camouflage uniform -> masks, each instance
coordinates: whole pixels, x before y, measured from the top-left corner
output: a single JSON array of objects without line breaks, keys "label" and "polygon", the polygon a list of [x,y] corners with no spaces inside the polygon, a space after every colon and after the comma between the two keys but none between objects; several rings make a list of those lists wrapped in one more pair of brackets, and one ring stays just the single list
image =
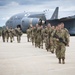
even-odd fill
[{"label": "camouflage uniform", "polygon": [[70,36],[69,31],[65,28],[64,27],[64,23],[63,22],[59,25],[61,25],[61,30],[62,28],[67,36],[66,40],[67,46],[69,46],[70,38],[69,39]]},{"label": "camouflage uniform", "polygon": [[46,38],[45,45],[47,51],[51,50],[51,46],[50,42],[51,36],[51,30],[52,32],[51,26],[50,28],[46,28],[45,30],[45,34]]},{"label": "camouflage uniform", "polygon": [[44,37],[45,47],[48,52],[47,46],[48,46],[47,42],[48,44],[47,37],[48,35],[47,26],[44,30]]},{"label": "camouflage uniform", "polygon": [[44,30],[44,35],[43,33],[44,37],[44,44],[46,42],[47,34],[48,36],[47,31],[47,27],[45,27]]},{"label": "camouflage uniform", "polygon": [[36,25],[36,27],[34,29],[34,34],[35,46],[36,48],[38,46],[37,39],[37,35],[38,37],[37,32],[38,25]]},{"label": "camouflage uniform", "polygon": [[13,42],[14,35],[14,31],[11,27],[11,29],[9,29],[9,32],[10,42]]},{"label": "camouflage uniform", "polygon": [[[64,30],[62,28],[61,30],[57,30],[55,34],[55,36],[59,36],[56,38],[56,53],[57,51],[56,55],[59,60],[59,63],[61,63],[61,58],[62,60],[63,65],[65,63],[64,59],[65,61],[65,55],[66,47],[64,41],[65,43],[66,41],[66,37],[68,39]],[[64,42],[63,42],[58,38],[62,38],[62,39]]]},{"label": "camouflage uniform", "polygon": [[2,37],[4,43],[5,41],[5,29],[3,29],[1,35],[2,33]]},{"label": "camouflage uniform", "polygon": [[54,53],[55,45],[55,38],[53,36],[55,32],[55,29],[52,29],[51,34],[50,42],[52,42],[50,44],[51,48],[50,49],[51,53]]},{"label": "camouflage uniform", "polygon": [[27,29],[27,38],[28,42],[29,42],[31,30],[29,29],[31,28]]},{"label": "camouflage uniform", "polygon": [[56,27],[53,31],[51,35],[52,39],[53,37],[52,43],[53,41],[53,48],[55,52],[57,58],[57,52],[56,47],[57,43],[55,42],[57,42],[55,37],[54,36],[56,33],[58,29],[58,26],[56,26]]},{"label": "camouflage uniform", "polygon": [[43,50],[43,46],[44,38],[44,29],[41,25],[42,29],[41,27],[41,47]]},{"label": "camouflage uniform", "polygon": [[37,29],[37,44],[40,49],[41,43],[41,28],[40,25]]},{"label": "camouflage uniform", "polygon": [[31,29],[31,37],[32,45],[34,45],[35,37],[34,36],[35,28],[33,26]]},{"label": "camouflage uniform", "polygon": [[9,37],[9,32],[10,32],[8,28],[7,26],[6,30],[5,34],[6,32],[6,38],[8,43]]},{"label": "camouflage uniform", "polygon": [[62,28],[66,35],[66,41],[68,47],[69,45],[70,39],[70,35],[68,30],[66,28]]},{"label": "camouflage uniform", "polygon": [[17,42],[20,43],[21,40],[22,32],[20,28],[15,28],[15,30],[17,38]]}]

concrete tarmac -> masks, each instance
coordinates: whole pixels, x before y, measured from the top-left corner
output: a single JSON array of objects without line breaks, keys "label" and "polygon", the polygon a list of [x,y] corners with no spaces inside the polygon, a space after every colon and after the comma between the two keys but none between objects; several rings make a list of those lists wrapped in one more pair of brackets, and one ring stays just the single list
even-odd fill
[{"label": "concrete tarmac", "polygon": [[27,40],[26,35],[23,35],[21,41],[21,43],[17,43],[16,38],[16,36],[14,42],[12,43],[8,42],[7,44],[7,42],[3,43],[2,40],[2,38],[0,38],[0,75],[75,75],[75,39],[74,35],[73,37],[70,37],[70,46],[68,47],[66,47],[66,63],[64,64],[58,64],[58,60],[55,55],[56,54],[51,54],[51,53],[46,51],[44,47],[44,49],[34,48],[36,47],[32,46],[31,42],[27,42]]}]

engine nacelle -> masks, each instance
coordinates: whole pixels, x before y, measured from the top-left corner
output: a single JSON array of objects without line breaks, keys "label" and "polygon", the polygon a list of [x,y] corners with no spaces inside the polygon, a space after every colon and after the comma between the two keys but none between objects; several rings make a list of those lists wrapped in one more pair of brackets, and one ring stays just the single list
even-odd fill
[{"label": "engine nacelle", "polygon": [[28,18],[24,17],[21,21],[22,21],[22,29],[25,30],[31,25],[35,26],[36,24],[40,24],[41,25],[42,24],[42,20],[38,18]]}]

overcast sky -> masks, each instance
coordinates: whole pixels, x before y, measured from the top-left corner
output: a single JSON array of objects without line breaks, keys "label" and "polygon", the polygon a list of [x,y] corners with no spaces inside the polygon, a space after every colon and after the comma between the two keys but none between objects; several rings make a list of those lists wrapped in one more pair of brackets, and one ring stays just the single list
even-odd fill
[{"label": "overcast sky", "polygon": [[71,16],[75,15],[75,0],[0,0],[0,26],[6,25],[5,24],[5,23],[11,16],[15,14],[25,12],[23,11],[30,12],[41,12],[47,9],[49,9],[50,13],[51,12],[50,14],[51,16],[56,7],[59,7],[59,18],[66,17],[66,16],[70,16],[73,15]]}]

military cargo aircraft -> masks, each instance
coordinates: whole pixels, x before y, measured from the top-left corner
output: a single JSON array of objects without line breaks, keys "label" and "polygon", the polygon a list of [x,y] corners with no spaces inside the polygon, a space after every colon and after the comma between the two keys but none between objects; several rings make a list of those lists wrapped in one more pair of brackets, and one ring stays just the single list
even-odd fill
[{"label": "military cargo aircraft", "polygon": [[26,32],[27,28],[31,25],[35,26],[35,25],[39,23],[39,24],[43,24],[42,23],[47,21],[45,20],[49,20],[58,19],[58,13],[59,7],[56,7],[56,8],[51,18],[50,15],[50,11],[44,10],[46,11],[40,12],[25,12],[17,14],[9,18],[11,19],[7,20],[6,25],[7,26],[9,27],[7,28],[13,27],[11,28],[16,28],[17,26],[21,27],[22,31],[25,32]]},{"label": "military cargo aircraft", "polygon": [[21,27],[22,31],[25,32],[26,32],[27,28],[31,25],[35,26],[35,25],[39,23],[40,24],[42,24],[44,22],[46,23],[43,25],[47,25],[47,23],[52,23],[50,24],[56,26],[57,25],[61,22],[63,22],[65,26],[69,31],[70,35],[75,35],[75,14],[74,16],[70,16],[58,19],[58,13],[59,7],[56,7],[56,8],[51,18],[50,13],[50,11],[44,10],[46,11],[40,12],[25,12],[17,14],[9,18],[11,19],[7,20],[6,25],[7,26],[10,28],[10,27],[15,28],[18,26]]}]

